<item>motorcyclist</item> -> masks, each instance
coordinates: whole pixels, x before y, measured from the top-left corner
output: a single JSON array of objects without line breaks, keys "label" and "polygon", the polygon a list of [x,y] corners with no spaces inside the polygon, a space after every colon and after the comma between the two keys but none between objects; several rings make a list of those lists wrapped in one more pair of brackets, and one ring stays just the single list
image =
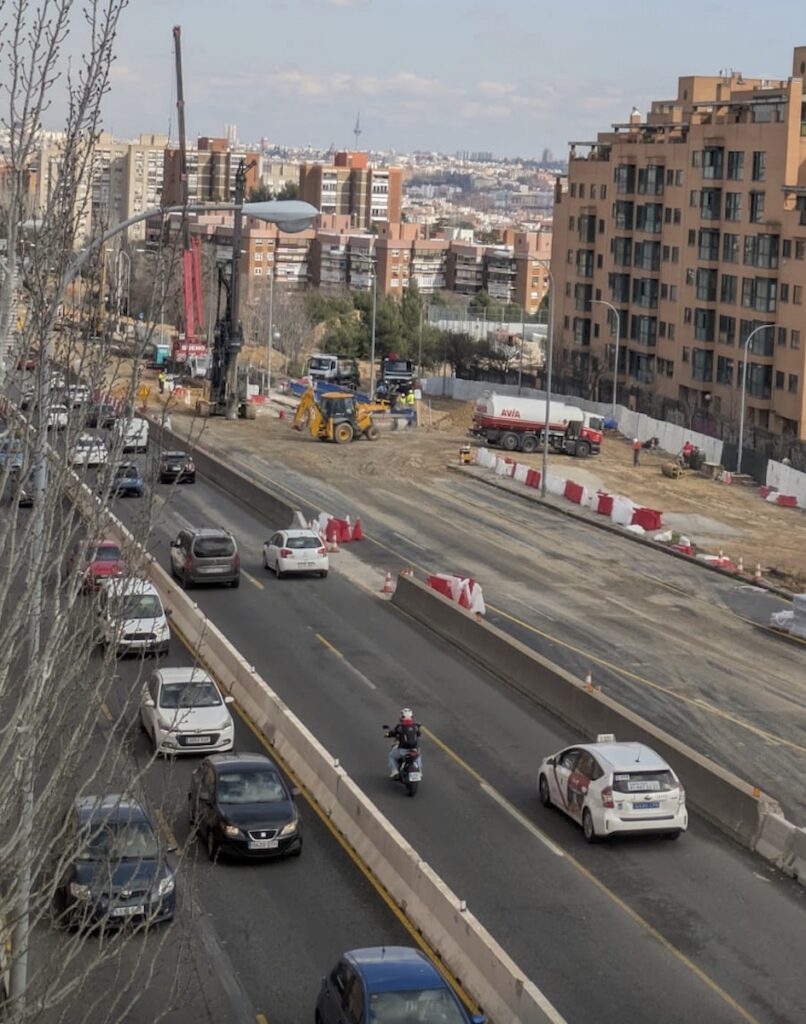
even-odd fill
[{"label": "motorcyclist", "polygon": [[421,732],[421,723],[415,722],[413,712],[409,707],[401,709],[398,724],[384,734],[389,738],[393,738],[397,741],[395,746],[390,749],[388,757],[388,765],[391,779],[397,778],[401,761],[405,758],[407,752],[413,749],[418,749]]}]

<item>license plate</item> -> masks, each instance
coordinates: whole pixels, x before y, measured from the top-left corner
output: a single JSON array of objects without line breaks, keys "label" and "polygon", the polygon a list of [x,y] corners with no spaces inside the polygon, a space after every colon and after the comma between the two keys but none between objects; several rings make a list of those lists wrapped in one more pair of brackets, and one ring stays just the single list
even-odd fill
[{"label": "license plate", "polygon": [[220,573],[228,571],[228,566],[213,566],[211,567],[203,567],[199,570],[203,573]]},{"label": "license plate", "polygon": [[207,736],[189,736],[185,738],[185,743],[188,745],[208,745],[211,741],[211,737]]},{"label": "license plate", "polygon": [[408,780],[412,782],[417,781],[421,781],[422,777],[422,773],[418,771],[408,772]]},{"label": "license plate", "polygon": [[264,849],[274,849],[278,847],[279,840],[275,838],[276,839],[270,839],[250,840],[248,843],[248,848],[253,850]]},{"label": "license plate", "polygon": [[301,562],[299,564],[301,568],[314,568],[316,564],[315,562]]},{"label": "license plate", "polygon": [[137,905],[133,906],[116,907],[111,910],[110,916],[115,917],[127,917],[141,915],[145,914],[145,909],[144,905]]},{"label": "license plate", "polygon": [[656,809],[660,806],[659,802],[637,802],[633,804],[633,809],[637,810]]}]

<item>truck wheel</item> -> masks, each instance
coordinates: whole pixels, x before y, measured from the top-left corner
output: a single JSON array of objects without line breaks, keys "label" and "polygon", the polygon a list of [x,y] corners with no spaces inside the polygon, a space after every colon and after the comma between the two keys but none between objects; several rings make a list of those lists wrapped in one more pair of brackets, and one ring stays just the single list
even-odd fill
[{"label": "truck wheel", "polygon": [[522,437],[520,448],[522,452],[529,454],[534,453],[537,449],[538,445],[538,441],[536,436],[532,434],[527,434]]},{"label": "truck wheel", "polygon": [[506,432],[502,434],[499,442],[501,447],[506,451],[511,452],[517,450],[519,443],[518,435],[512,432]]},{"label": "truck wheel", "polygon": [[349,443],[353,439],[354,433],[352,426],[346,422],[342,422],[335,426],[333,434],[335,442],[339,444]]},{"label": "truck wheel", "polygon": [[575,455],[581,458],[585,458],[589,456],[591,452],[590,444],[587,441],[581,440],[576,443]]},{"label": "truck wheel", "polygon": [[375,441],[379,439],[380,433],[379,429],[376,424],[372,424],[365,432],[366,438],[371,441]]}]

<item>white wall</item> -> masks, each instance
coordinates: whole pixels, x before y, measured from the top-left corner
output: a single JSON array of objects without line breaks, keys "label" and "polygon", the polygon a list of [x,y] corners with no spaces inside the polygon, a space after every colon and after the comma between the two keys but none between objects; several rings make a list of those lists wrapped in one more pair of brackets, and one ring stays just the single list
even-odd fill
[{"label": "white wall", "polygon": [[793,495],[797,498],[799,507],[806,508],[806,473],[801,472],[777,462],[771,460],[767,463],[766,482],[768,486],[775,488],[783,495]]}]

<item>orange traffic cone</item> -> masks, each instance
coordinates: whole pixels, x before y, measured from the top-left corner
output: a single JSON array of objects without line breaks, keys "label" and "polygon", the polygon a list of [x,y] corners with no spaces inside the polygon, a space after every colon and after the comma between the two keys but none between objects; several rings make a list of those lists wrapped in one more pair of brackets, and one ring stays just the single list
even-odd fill
[{"label": "orange traffic cone", "polygon": [[334,519],[332,518],[328,520],[325,532],[325,537],[329,554],[330,553],[338,553],[339,549],[338,544],[338,527]]},{"label": "orange traffic cone", "polygon": [[394,594],[394,588],[391,573],[392,572],[386,571],[383,587],[381,592],[385,594]]},{"label": "orange traffic cone", "polygon": [[760,563],[757,562],[755,571],[754,576],[756,580],[762,580],[762,572],[761,568]]},{"label": "orange traffic cone", "polygon": [[363,532],[360,517],[356,517],[356,520],[352,532],[351,541],[358,541],[363,540]]},{"label": "orange traffic cone", "polygon": [[285,420],[286,416],[285,410],[281,408],[278,413],[278,419],[283,420]]},{"label": "orange traffic cone", "polygon": [[593,692],[592,671],[589,669],[586,674],[585,681],[585,687],[588,692]]}]

